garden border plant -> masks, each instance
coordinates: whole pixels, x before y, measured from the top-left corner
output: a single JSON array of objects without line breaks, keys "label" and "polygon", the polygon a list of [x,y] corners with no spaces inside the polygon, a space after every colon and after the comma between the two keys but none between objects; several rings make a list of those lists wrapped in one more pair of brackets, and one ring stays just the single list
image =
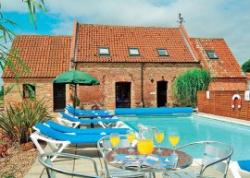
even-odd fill
[{"label": "garden border plant", "polygon": [[52,118],[49,113],[49,111],[45,104],[44,100],[25,100],[19,104],[15,105],[11,105],[7,108],[5,112],[0,113],[0,127],[3,131],[3,132],[9,136],[11,140],[20,144],[26,143],[30,141],[30,135],[32,132],[32,128],[36,123],[45,121]]},{"label": "garden border plant", "polygon": [[205,69],[195,68],[187,71],[177,77],[173,83],[172,87],[173,91],[173,95],[176,103],[175,102],[176,105],[189,106],[195,107],[197,102],[197,91],[202,90],[207,90],[210,82],[211,81],[211,77],[210,72]]}]

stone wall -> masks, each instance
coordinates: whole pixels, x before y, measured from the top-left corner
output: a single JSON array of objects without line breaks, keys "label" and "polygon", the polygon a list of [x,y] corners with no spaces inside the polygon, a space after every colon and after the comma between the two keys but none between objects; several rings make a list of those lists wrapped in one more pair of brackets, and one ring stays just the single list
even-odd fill
[{"label": "stone wall", "polygon": [[78,95],[82,103],[90,105],[96,103],[100,103],[106,108],[112,109],[115,108],[115,82],[131,82],[131,107],[136,107],[141,105],[141,73],[143,68],[143,91],[144,102],[146,107],[152,106],[156,106],[157,102],[156,90],[157,88],[157,81],[161,81],[163,80],[168,82],[167,99],[168,105],[173,105],[172,90],[172,83],[176,77],[185,71],[194,67],[199,67],[198,64],[190,63],[191,64],[185,63],[174,64],[166,63],[147,63],[143,64],[139,63],[78,63],[77,69],[84,71],[94,76],[102,83],[98,86],[78,86]]}]

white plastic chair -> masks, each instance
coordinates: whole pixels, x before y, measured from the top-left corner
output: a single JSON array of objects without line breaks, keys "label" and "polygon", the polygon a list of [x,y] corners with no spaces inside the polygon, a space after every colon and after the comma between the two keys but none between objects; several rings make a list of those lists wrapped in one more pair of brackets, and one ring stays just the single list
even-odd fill
[{"label": "white plastic chair", "polygon": [[[173,178],[178,177],[185,177],[189,178],[196,177],[206,177],[205,174],[208,168],[212,167],[216,169],[220,174],[221,172],[221,177],[226,178],[232,154],[233,154],[233,150],[231,146],[221,142],[213,141],[199,141],[201,142],[196,142],[185,145],[178,148],[177,149],[177,150],[184,151],[188,153],[188,149],[192,150],[192,148],[199,147],[204,150],[203,151],[203,155],[201,155],[200,169],[196,172],[186,171],[182,170],[173,172],[166,173],[165,177],[169,177]],[[210,177],[212,176],[207,176]]]}]

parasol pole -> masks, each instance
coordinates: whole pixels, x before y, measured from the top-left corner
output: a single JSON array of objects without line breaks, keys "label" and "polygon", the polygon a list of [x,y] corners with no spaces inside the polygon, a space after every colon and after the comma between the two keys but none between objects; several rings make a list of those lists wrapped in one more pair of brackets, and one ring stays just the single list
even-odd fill
[{"label": "parasol pole", "polygon": [[75,95],[74,100],[74,115],[75,117],[76,104],[77,90],[76,92],[77,86],[76,82],[74,85],[74,97]]}]

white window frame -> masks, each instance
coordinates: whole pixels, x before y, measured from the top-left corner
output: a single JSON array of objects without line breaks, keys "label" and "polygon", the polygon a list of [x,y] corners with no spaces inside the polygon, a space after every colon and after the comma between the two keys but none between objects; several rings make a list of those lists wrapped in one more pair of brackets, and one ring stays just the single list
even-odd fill
[{"label": "white window frame", "polygon": [[[159,48],[157,49],[158,55],[162,57],[163,56],[164,57],[165,56],[169,56],[168,50],[164,48]],[[164,54],[160,54],[160,51],[164,51],[166,53]]]},{"label": "white window frame", "polygon": [[[216,54],[215,50],[206,50],[206,54],[209,59],[219,59],[218,55]],[[213,56],[212,57],[207,54],[212,53],[213,53]]]},{"label": "white window frame", "polygon": [[109,56],[110,54],[109,48],[107,47],[99,47],[98,50],[99,55],[102,56]]},{"label": "white window frame", "polygon": [[129,56],[140,56],[140,53],[139,48],[134,48],[132,47],[128,49],[129,51]]}]

